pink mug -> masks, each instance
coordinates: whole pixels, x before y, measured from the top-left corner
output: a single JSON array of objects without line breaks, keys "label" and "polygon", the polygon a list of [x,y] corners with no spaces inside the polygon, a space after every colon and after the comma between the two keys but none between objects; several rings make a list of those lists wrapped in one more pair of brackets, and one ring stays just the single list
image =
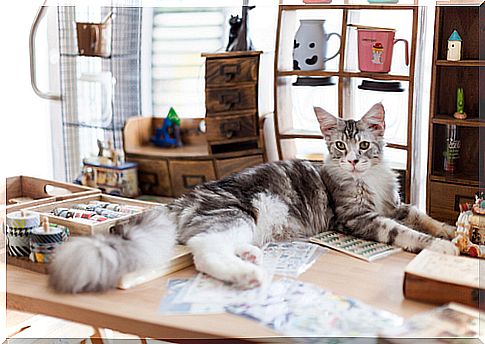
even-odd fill
[{"label": "pink mug", "polygon": [[387,73],[390,71],[394,44],[400,41],[405,42],[405,58],[406,65],[409,65],[408,41],[404,39],[394,39],[395,35],[395,30],[387,29],[370,29],[358,28],[358,51],[359,69],[363,72],[372,72]]}]

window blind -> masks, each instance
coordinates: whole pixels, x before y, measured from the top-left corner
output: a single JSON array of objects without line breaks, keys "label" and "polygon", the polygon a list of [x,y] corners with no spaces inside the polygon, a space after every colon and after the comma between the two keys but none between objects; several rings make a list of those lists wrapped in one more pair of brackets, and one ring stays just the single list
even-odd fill
[{"label": "window blind", "polygon": [[165,7],[154,9],[152,40],[152,102],[154,115],[164,117],[168,112],[173,106],[180,117],[190,118],[205,117],[204,78],[205,74],[204,61],[200,54],[204,52],[214,52],[220,50],[224,47],[224,39],[226,35],[224,26],[226,17],[224,8],[220,7],[215,8],[199,7]]}]

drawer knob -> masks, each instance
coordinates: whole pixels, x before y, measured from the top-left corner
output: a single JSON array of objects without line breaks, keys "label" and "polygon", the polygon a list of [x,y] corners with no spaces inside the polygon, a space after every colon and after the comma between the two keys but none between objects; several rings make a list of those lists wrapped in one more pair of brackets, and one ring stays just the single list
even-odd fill
[{"label": "drawer knob", "polygon": [[192,189],[199,184],[206,182],[206,176],[204,175],[183,175],[182,177],[183,181],[183,185],[185,189]]},{"label": "drawer knob", "polygon": [[222,93],[219,94],[219,103],[224,106],[223,107],[226,111],[231,109],[234,105],[239,103],[240,101],[240,94],[237,90],[232,92]]},{"label": "drawer knob", "polygon": [[223,75],[225,81],[228,82],[232,80],[236,75],[240,73],[240,66],[237,64],[222,64],[220,68],[220,74]]},{"label": "drawer knob", "polygon": [[221,124],[220,129],[221,133],[227,137],[228,139],[232,137],[237,132],[241,130],[241,125],[239,121],[234,121],[230,122],[226,122]]}]

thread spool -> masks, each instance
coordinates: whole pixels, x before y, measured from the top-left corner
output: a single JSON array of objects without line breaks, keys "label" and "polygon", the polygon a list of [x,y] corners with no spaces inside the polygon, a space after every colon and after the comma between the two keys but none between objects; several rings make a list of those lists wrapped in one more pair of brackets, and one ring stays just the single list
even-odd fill
[{"label": "thread spool", "polygon": [[33,229],[30,238],[30,247],[31,251],[30,258],[33,262],[42,263],[48,263],[51,261],[56,250],[69,236],[69,231],[66,227],[57,225],[51,225],[46,217],[43,218],[42,226]]},{"label": "thread spool", "polygon": [[27,257],[30,253],[30,243],[29,238],[33,229],[39,227],[40,223],[40,219],[39,214],[25,211],[18,211],[7,214],[6,219],[6,223],[7,227],[6,231],[7,245],[7,251],[10,256],[21,257]]}]

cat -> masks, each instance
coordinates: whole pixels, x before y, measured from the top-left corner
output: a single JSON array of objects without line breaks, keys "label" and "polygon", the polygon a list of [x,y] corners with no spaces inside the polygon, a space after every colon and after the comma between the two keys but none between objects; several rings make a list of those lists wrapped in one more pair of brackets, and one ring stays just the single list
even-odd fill
[{"label": "cat", "polygon": [[314,109],[329,151],[329,157],[323,165],[301,160],[278,161],[259,165],[221,179],[203,184],[165,206],[158,207],[134,219],[131,224],[118,227],[119,235],[100,235],[89,237],[73,238],[59,249],[51,266],[49,283],[57,290],[70,293],[105,290],[115,286],[121,274],[168,260],[175,242],[186,244],[192,252],[197,270],[242,288],[256,287],[265,280],[265,270],[260,266],[262,258],[261,246],[269,242],[307,238],[327,229],[336,229],[362,238],[395,245],[411,252],[418,252],[425,248],[448,254],[458,254],[458,249],[448,240],[454,235],[455,227],[434,220],[413,206],[400,203],[396,176],[383,159],[385,120],[383,104],[377,103],[359,121],[338,119],[321,108]]}]

